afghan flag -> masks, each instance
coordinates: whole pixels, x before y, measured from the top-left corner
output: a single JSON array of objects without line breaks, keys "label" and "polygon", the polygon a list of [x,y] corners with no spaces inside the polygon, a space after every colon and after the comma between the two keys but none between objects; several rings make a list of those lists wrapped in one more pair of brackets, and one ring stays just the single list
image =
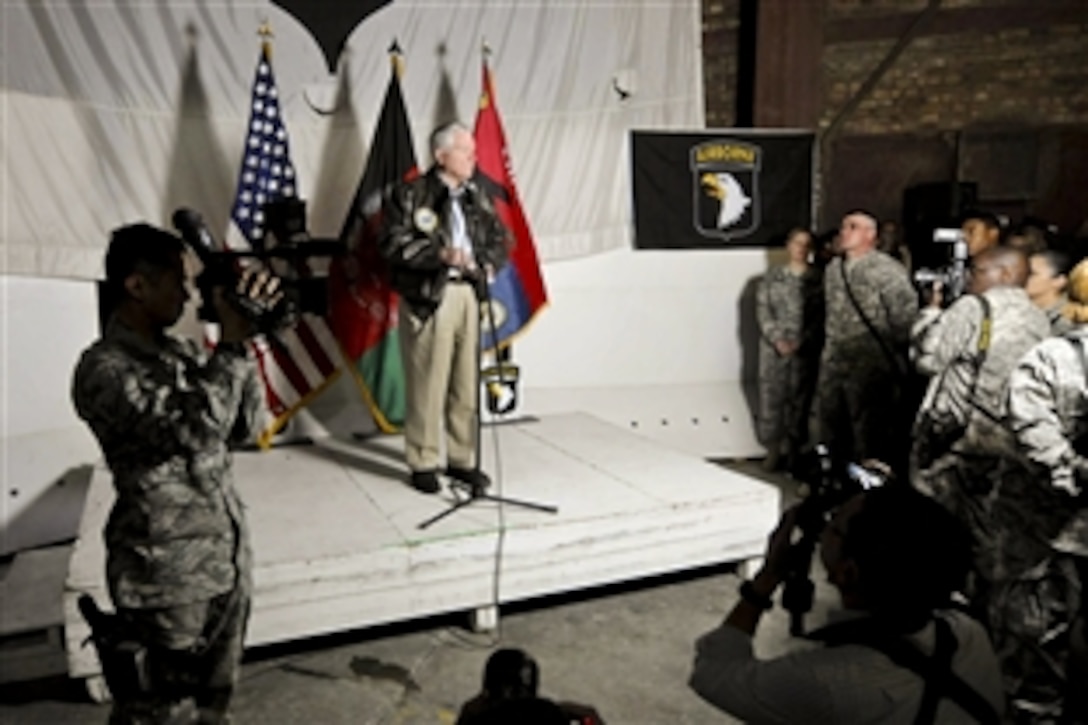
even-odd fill
[{"label": "afghan flag", "polygon": [[413,143],[400,84],[400,57],[394,53],[392,60],[392,74],[370,148],[370,155],[340,237],[347,245],[348,253],[334,261],[329,273],[330,325],[342,348],[364,400],[381,431],[395,433],[403,422],[405,413],[405,382],[398,335],[398,297],[391,285],[388,266],[380,254],[378,245],[385,203],[396,184],[419,175]]},{"label": "afghan flag", "polygon": [[492,76],[485,56],[483,64],[482,90],[474,132],[477,148],[477,183],[487,191],[494,201],[498,215],[515,240],[509,263],[499,270],[490,287],[495,327],[494,336],[486,317],[482,324],[481,344],[484,350],[506,347],[548,302],[533,238],[517,192],[503,126],[496,104]]}]

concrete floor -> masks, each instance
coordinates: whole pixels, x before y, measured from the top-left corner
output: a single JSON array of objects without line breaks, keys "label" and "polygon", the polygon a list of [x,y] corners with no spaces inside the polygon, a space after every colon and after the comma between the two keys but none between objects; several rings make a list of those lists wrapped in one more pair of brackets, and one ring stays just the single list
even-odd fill
[{"label": "concrete floor", "polygon": [[[422,725],[454,723],[460,704],[477,694],[486,657],[497,647],[518,647],[530,652],[540,665],[542,695],[595,706],[606,722],[639,725],[736,722],[700,700],[687,687],[696,637],[717,625],[737,600],[738,575],[729,566],[720,567],[504,607],[498,632],[476,635],[465,628],[466,617],[453,615],[248,651],[235,704],[236,723],[353,723]],[[105,723],[110,708],[90,702],[80,684],[61,679],[6,686],[0,690],[0,723]],[[788,614],[778,607],[766,616],[757,634],[757,652],[768,657],[798,645],[788,634]],[[835,598],[816,560],[811,574],[818,590],[816,610],[805,621],[816,627]],[[786,505],[793,499],[794,483],[762,473],[756,463],[728,464],[782,487]]]}]

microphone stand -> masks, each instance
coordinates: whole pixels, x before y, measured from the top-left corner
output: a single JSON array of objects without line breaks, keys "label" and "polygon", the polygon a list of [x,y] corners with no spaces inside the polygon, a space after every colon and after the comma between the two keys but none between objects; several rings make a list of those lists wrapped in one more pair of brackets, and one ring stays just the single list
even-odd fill
[{"label": "microphone stand", "polygon": [[[465,507],[478,501],[487,501],[518,506],[547,513],[558,514],[557,506],[487,494],[483,488],[454,480],[450,485],[456,500],[445,510],[418,524],[417,528],[424,529]],[[495,323],[489,284],[485,270],[480,269],[470,277],[479,304],[485,306],[492,342],[497,343],[497,327]],[[477,399],[476,422],[476,469],[482,468],[481,444],[482,436],[481,366],[482,358],[482,341],[479,334],[476,349],[476,387]],[[500,363],[499,368],[499,384],[504,383],[502,367]],[[479,258],[473,248],[473,259]],[[458,497],[460,492],[465,498]]]}]

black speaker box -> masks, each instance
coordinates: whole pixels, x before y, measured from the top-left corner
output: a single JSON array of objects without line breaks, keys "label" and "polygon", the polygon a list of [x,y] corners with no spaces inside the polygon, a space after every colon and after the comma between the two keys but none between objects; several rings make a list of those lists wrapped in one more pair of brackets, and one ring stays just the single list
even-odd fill
[{"label": "black speaker box", "polygon": [[912,252],[912,263],[915,268],[941,266],[947,262],[950,256],[949,245],[933,242],[933,231],[939,228],[960,226],[962,214],[976,207],[978,196],[978,185],[974,182],[939,182],[914,185],[905,190],[903,198],[903,224],[904,238]]}]

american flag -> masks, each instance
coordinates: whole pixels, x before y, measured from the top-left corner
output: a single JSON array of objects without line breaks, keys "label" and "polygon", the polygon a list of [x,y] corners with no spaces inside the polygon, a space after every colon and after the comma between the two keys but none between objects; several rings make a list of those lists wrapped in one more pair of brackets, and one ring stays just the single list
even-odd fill
[{"label": "american flag", "polygon": [[[281,116],[278,92],[270,60],[270,48],[267,40],[262,45],[252,89],[249,122],[231,217],[234,223],[227,235],[227,245],[236,250],[246,250],[262,244],[265,234],[264,205],[278,199],[296,197],[297,179],[290,155],[288,135]],[[259,337],[250,343],[258,362],[273,420],[261,437],[262,444],[267,445],[289,418],[326,387],[339,372],[341,358],[338,345],[323,317],[307,312],[299,316],[297,323],[276,333],[273,341]]]}]

